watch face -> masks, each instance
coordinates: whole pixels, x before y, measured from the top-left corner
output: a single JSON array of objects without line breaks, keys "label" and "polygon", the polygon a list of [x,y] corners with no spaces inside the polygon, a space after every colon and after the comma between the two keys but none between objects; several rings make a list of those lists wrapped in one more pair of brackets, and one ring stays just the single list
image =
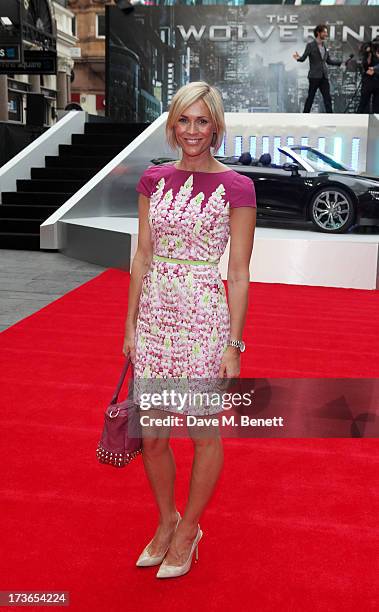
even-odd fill
[{"label": "watch face", "polygon": [[241,342],[240,351],[243,352],[245,351],[245,344],[242,340]]}]

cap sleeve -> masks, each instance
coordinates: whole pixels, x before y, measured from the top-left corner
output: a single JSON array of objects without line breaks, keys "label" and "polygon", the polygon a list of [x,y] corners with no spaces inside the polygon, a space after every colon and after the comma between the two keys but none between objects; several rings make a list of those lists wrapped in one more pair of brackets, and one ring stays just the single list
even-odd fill
[{"label": "cap sleeve", "polygon": [[136,191],[150,198],[153,192],[156,183],[157,175],[157,168],[159,167],[155,166],[149,166],[143,173],[138,182],[136,187]]},{"label": "cap sleeve", "polygon": [[252,207],[256,207],[256,197],[254,184],[252,180],[247,176],[238,174],[233,181],[231,185],[230,204],[230,208],[245,207],[247,206]]}]

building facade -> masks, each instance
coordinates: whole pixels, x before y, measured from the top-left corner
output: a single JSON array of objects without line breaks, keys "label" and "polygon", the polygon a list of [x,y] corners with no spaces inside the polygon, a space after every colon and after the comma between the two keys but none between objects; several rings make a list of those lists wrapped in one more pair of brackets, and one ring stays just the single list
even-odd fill
[{"label": "building facade", "polygon": [[79,103],[83,109],[92,114],[105,115],[105,4],[115,4],[109,0],[69,0],[69,6],[75,17],[75,31],[80,49],[80,56],[75,58],[74,77],[71,86],[71,101]]},{"label": "building facade", "polygon": [[[73,57],[78,41],[73,32],[73,26],[74,14],[67,8],[68,0],[44,0],[44,9],[51,21],[55,21],[57,38],[56,42],[57,54],[57,74],[45,75],[28,75],[18,74],[0,75],[0,121],[11,121],[17,123],[24,124],[28,121],[27,110],[28,93],[42,94],[44,105],[44,125],[49,126],[55,123],[58,109],[64,109],[71,98],[71,81],[74,62]],[[28,41],[24,41],[24,48],[32,51],[35,47]]]}]

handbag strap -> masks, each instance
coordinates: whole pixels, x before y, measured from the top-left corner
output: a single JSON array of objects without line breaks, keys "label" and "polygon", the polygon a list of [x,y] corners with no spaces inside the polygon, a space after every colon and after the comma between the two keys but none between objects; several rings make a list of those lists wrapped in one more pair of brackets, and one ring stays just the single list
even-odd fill
[{"label": "handbag strap", "polygon": [[133,374],[134,376],[133,364],[130,358],[130,356],[127,356],[125,360],[121,374],[115,390],[114,394],[110,403],[113,404],[117,402],[119,393],[121,389],[123,383],[130,364],[132,366]]}]

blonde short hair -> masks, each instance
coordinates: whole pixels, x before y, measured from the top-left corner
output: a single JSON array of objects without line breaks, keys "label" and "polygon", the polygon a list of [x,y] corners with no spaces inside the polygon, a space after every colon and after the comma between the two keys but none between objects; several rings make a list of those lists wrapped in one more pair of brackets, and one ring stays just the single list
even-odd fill
[{"label": "blonde short hair", "polygon": [[225,123],[223,101],[220,93],[218,89],[203,81],[196,81],[183,86],[177,91],[172,100],[166,124],[166,136],[169,146],[174,150],[179,148],[175,133],[174,127],[179,118],[186,108],[199,100],[203,100],[208,109],[215,128],[216,136],[212,142],[212,146],[216,152],[221,146],[226,128]]}]

